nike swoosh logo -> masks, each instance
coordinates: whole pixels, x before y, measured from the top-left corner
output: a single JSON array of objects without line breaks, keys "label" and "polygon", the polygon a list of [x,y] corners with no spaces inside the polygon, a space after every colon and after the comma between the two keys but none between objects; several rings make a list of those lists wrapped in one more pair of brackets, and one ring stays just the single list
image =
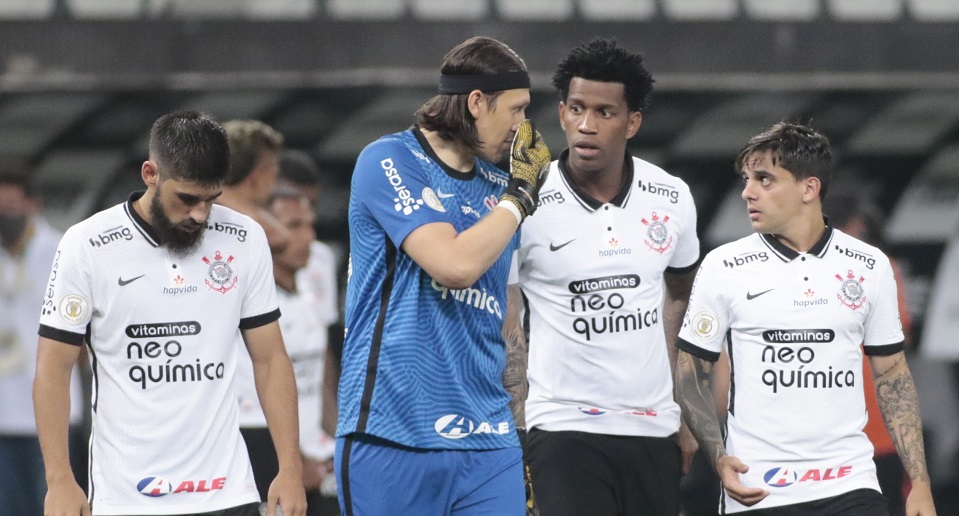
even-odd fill
[{"label": "nike swoosh logo", "polygon": [[751,300],[763,295],[764,294],[765,294],[775,289],[770,289],[756,294],[752,294],[748,292],[746,296],[747,300]]},{"label": "nike swoosh logo", "polygon": [[573,242],[576,239],[572,239],[572,240],[566,242],[559,245],[555,245],[551,243],[550,244],[549,249],[554,252],[557,251]]},{"label": "nike swoosh logo", "polygon": [[118,278],[118,282],[119,286],[124,286],[129,284],[143,277],[146,274],[142,274],[139,276],[135,277],[128,280],[124,280],[122,277]]},{"label": "nike swoosh logo", "polygon": [[448,198],[455,197],[455,194],[451,194],[443,193],[442,191],[438,190],[437,191],[437,197],[442,198]]}]

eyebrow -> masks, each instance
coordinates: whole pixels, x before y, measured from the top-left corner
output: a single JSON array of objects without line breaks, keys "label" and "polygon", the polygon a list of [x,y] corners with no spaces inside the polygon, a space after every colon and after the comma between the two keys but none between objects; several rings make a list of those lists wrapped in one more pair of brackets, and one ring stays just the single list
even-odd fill
[{"label": "eyebrow", "polygon": [[214,200],[222,195],[222,191],[220,191],[205,199],[203,199],[199,196],[182,192],[178,192],[176,195],[183,201],[190,204],[195,204],[201,202],[208,202]]}]

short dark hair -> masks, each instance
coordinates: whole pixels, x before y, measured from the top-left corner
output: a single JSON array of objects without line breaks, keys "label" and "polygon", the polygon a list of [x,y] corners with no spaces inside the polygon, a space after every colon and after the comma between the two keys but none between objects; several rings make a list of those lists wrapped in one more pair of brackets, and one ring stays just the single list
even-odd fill
[{"label": "short dark hair", "polygon": [[291,186],[285,185],[277,185],[270,193],[266,206],[268,207],[268,211],[272,212],[274,203],[279,200],[308,201],[308,198],[299,190]]},{"label": "short dark hair", "polygon": [[569,53],[559,64],[553,78],[553,84],[564,102],[568,95],[570,82],[575,77],[593,81],[622,83],[628,107],[632,111],[642,111],[647,108],[654,81],[651,74],[645,67],[642,54],[630,52],[618,46],[614,39],[596,38],[589,42],[573,49]]},{"label": "short dark hair", "polygon": [[[441,75],[491,75],[512,72],[527,71],[525,63],[516,52],[500,41],[486,37],[473,37],[456,46],[445,55],[441,69]],[[461,143],[476,151],[482,145],[475,127],[474,120],[467,106],[468,94],[440,95],[435,96],[422,105],[415,114],[415,124],[420,128],[436,132],[442,139]],[[495,107],[500,92],[483,92],[487,97],[490,110]]]},{"label": "short dark hair", "polygon": [[786,169],[798,180],[814,177],[818,178],[821,185],[819,193],[820,202],[825,199],[830,184],[832,173],[832,158],[829,139],[806,125],[784,121],[776,124],[764,132],[751,138],[747,144],[740,152],[735,163],[736,172],[741,173],[747,160],[754,154],[769,152],[772,163]]},{"label": "short dark hair", "polygon": [[226,185],[233,186],[243,181],[256,166],[261,154],[265,151],[278,151],[282,148],[284,140],[282,135],[264,122],[256,120],[230,120],[223,124],[229,141],[231,152],[230,173],[226,181]]},{"label": "short dark hair", "polygon": [[178,111],[163,115],[155,121],[151,129],[149,147],[150,159],[156,162],[163,175],[176,180],[193,182],[206,186],[218,185],[224,182],[229,172],[230,158],[230,150],[224,129],[211,115],[192,111]]},{"label": "short dark hair", "polygon": [[14,158],[0,157],[0,185],[9,185],[17,187],[23,191],[24,195],[30,198],[35,198],[37,193],[35,188],[32,168],[25,160]]},{"label": "short dark hair", "polygon": [[321,183],[321,179],[320,172],[314,159],[307,153],[303,151],[294,149],[284,149],[280,155],[280,177],[295,185],[308,187],[317,186]]}]

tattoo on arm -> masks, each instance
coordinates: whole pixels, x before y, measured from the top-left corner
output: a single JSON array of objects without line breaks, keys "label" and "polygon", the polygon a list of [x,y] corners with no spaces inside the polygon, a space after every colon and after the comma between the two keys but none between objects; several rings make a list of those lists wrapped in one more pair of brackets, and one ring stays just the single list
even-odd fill
[{"label": "tattoo on arm", "polygon": [[508,287],[508,298],[506,315],[502,332],[506,345],[506,364],[503,375],[503,385],[511,397],[510,406],[516,427],[525,429],[525,403],[528,393],[527,369],[528,359],[528,346],[520,315],[520,309],[523,303],[521,288],[515,284]]},{"label": "tattoo on arm", "polygon": [[713,364],[680,350],[676,371],[676,391],[675,396],[682,410],[683,417],[687,425],[698,441],[701,449],[714,467],[719,459],[726,455],[724,444],[712,396],[711,381]]},{"label": "tattoo on arm", "polygon": [[921,419],[919,413],[917,391],[904,357],[900,352],[894,361],[872,361],[878,401],[881,414],[908,476],[914,481],[929,481],[924,450]]}]

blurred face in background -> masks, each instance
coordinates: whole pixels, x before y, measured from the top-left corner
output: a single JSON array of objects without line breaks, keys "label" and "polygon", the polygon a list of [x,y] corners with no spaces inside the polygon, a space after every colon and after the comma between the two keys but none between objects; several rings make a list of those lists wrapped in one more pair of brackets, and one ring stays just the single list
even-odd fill
[{"label": "blurred face in background", "polygon": [[25,231],[30,217],[38,211],[38,204],[35,199],[27,195],[21,186],[17,184],[0,183],[0,244],[6,247],[11,247],[19,241]]},{"label": "blurred face in background", "polygon": [[283,269],[288,272],[294,272],[306,266],[310,256],[310,246],[316,236],[313,228],[314,212],[308,199],[304,197],[280,197],[275,199],[270,207],[270,212],[290,233],[289,243],[282,252],[273,255],[275,267]]},{"label": "blurred face in background", "polygon": [[279,153],[274,150],[267,149],[260,152],[256,164],[250,173],[251,178],[255,183],[255,199],[252,200],[258,205],[263,206],[269,200],[270,192],[274,189],[280,170],[280,162]]}]

